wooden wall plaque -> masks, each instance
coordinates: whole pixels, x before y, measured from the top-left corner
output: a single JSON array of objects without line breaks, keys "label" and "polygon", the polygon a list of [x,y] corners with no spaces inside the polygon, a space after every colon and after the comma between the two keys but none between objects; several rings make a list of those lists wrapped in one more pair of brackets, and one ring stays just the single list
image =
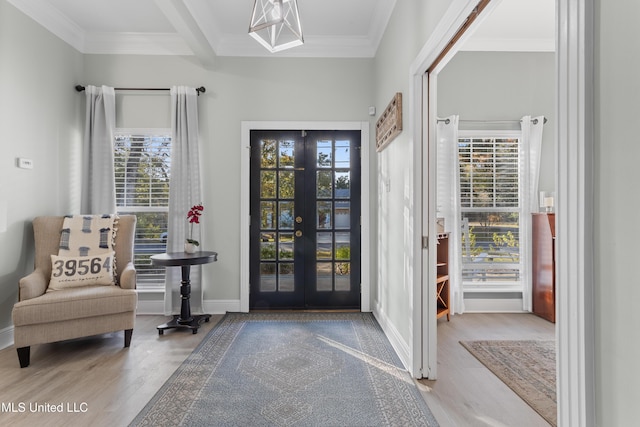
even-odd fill
[{"label": "wooden wall plaque", "polygon": [[402,93],[397,92],[376,123],[376,148],[378,152],[382,151],[396,136],[402,132]]}]

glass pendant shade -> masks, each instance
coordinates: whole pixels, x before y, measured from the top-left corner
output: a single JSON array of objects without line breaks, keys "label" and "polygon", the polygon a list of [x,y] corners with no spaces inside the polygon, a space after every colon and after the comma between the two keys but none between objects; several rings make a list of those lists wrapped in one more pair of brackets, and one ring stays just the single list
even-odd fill
[{"label": "glass pendant shade", "polygon": [[249,30],[249,34],[272,53],[301,45],[304,43],[297,5],[297,0],[255,0]]}]

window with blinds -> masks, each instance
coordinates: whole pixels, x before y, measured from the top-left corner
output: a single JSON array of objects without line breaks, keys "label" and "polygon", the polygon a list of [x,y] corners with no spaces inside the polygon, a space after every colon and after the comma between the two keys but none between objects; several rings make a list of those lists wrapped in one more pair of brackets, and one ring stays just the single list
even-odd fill
[{"label": "window with blinds", "polygon": [[522,287],[520,281],[522,269],[520,250],[520,178],[519,136],[499,137],[488,136],[478,137],[462,137],[462,131],[458,140],[458,151],[460,178],[460,204],[462,219],[462,271],[463,285],[465,289],[487,289],[493,286],[500,288],[507,286]]},{"label": "window with blinds", "polygon": [[137,272],[137,285],[139,290],[164,290],[165,268],[154,266],[149,257],[154,254],[164,253],[166,249],[168,219],[169,185],[171,158],[171,133],[170,129],[134,130],[117,129],[115,137],[114,148],[115,182],[116,188],[116,203],[119,214],[135,214],[137,218],[136,233],[134,247],[134,262]]}]

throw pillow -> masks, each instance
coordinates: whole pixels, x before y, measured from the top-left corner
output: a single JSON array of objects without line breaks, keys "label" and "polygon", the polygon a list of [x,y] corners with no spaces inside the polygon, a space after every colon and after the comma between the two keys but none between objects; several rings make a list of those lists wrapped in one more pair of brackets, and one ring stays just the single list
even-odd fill
[{"label": "throw pillow", "polygon": [[114,253],[113,251],[109,253],[99,254],[90,256],[68,257],[55,255],[51,255],[52,267],[52,272],[48,290],[59,290],[82,286],[95,285],[114,285],[113,267]]},{"label": "throw pillow", "polygon": [[117,215],[107,214],[103,215],[79,215],[65,216],[60,238],[60,243],[58,255],[65,256],[87,256],[98,254],[108,253],[114,250],[114,241],[117,230]]}]

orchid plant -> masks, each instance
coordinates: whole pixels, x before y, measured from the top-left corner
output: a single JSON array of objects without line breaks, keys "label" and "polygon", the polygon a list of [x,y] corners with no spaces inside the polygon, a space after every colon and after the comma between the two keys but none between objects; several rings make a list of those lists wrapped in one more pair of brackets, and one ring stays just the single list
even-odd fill
[{"label": "orchid plant", "polygon": [[200,224],[200,219],[199,219],[203,212],[204,208],[202,204],[198,204],[191,207],[187,214],[187,219],[190,225],[189,230],[189,238],[186,239],[187,242],[192,244],[199,247],[199,242],[193,239],[193,228],[194,224]]}]

